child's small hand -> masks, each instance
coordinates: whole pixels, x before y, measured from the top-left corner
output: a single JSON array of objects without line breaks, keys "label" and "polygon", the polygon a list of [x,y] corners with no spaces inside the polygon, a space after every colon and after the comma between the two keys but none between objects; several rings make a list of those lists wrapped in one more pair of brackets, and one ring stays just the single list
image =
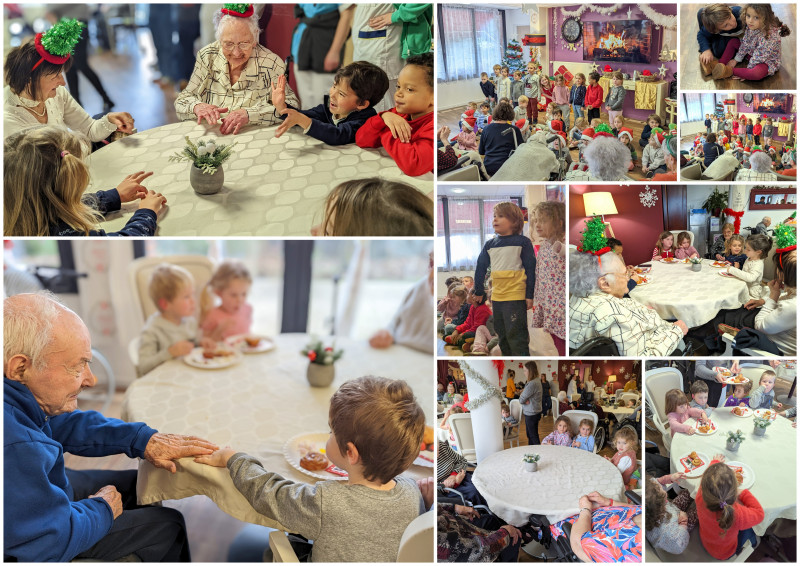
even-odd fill
[{"label": "child's small hand", "polygon": [[216,467],[226,467],[228,461],[237,451],[229,446],[227,446],[207,455],[202,455],[194,458],[195,462]]},{"label": "child's small hand", "polygon": [[160,211],[167,201],[165,197],[160,193],[150,190],[146,190],[147,194],[139,201],[139,209],[150,209],[157,213]]},{"label": "child's small hand", "polygon": [[716,259],[720,261],[724,261],[724,257],[720,254],[716,254]]},{"label": "child's small hand", "polygon": [[678,520],[679,525],[688,525],[688,515],[683,511],[679,511],[679,515]]},{"label": "child's small hand", "polygon": [[438,130],[437,136],[445,147],[449,144],[449,137],[452,131],[447,126],[443,126]]},{"label": "child's small hand", "polygon": [[779,403],[779,402],[775,404],[778,409],[781,409],[783,407],[782,403]]},{"label": "child's small hand", "polygon": [[215,350],[217,347],[217,342],[209,337],[203,337],[200,341],[200,346],[205,350]]},{"label": "child's small hand", "polygon": [[295,110],[286,108],[280,111],[280,115],[285,115],[286,119],[277,127],[275,137],[277,138],[281,137],[288,129],[295,125],[300,126],[304,131],[312,125],[312,119]]},{"label": "child's small hand", "polygon": [[733,267],[739,270],[740,266],[739,262],[734,262]]},{"label": "child's small hand", "polygon": [[286,76],[282,74],[277,81],[273,81],[272,85],[271,100],[273,105],[279,113],[286,108],[285,99]]},{"label": "child's small hand", "polygon": [[377,332],[369,339],[369,343],[371,347],[381,349],[390,347],[393,343],[393,337],[391,333],[387,330],[384,329]]},{"label": "child's small hand", "polygon": [[452,318],[447,317],[444,321],[446,325],[447,324],[451,324],[452,322]]},{"label": "child's small hand", "polygon": [[749,406],[744,403],[744,402],[740,402],[739,405],[739,407],[746,407]]},{"label": "child's small hand", "polygon": [[194,347],[193,343],[187,340],[183,340],[175,343],[168,348],[169,353],[173,357],[178,357],[183,356],[188,354],[192,351]]},{"label": "child's small hand", "polygon": [[144,198],[147,194],[147,189],[141,184],[145,179],[153,174],[153,172],[138,171],[125,177],[122,182],[120,182],[116,188],[122,203],[130,202],[135,200]]},{"label": "child's small hand", "polygon": [[670,478],[672,482],[676,482],[684,478],[685,474],[680,472],[677,472],[670,475]]},{"label": "child's small hand", "polygon": [[611,457],[610,459],[608,456],[604,456],[602,457],[608,461],[611,461]]},{"label": "child's small hand", "polygon": [[695,434],[696,432],[697,431],[693,428],[691,428],[685,433],[690,436]]},{"label": "child's small hand", "polygon": [[393,138],[398,139],[404,143],[410,142],[411,136],[411,127],[408,121],[397,114],[388,111],[381,114],[381,117],[386,125],[392,133]]},{"label": "child's small hand", "polygon": [[720,462],[724,462],[726,461],[726,457],[723,454],[719,453],[715,455],[714,454],[713,460],[716,460]]},{"label": "child's small hand", "polygon": [[533,300],[531,299],[526,299],[526,306],[527,310],[532,310],[533,308]]}]

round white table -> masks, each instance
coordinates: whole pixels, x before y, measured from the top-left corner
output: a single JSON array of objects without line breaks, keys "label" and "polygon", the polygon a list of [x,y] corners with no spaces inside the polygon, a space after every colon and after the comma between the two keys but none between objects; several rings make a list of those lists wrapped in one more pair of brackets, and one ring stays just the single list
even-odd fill
[{"label": "round white table", "polygon": [[[141,421],[165,433],[190,434],[251,454],[262,462],[265,468],[293,481],[311,483],[318,480],[295,469],[285,459],[283,449],[287,440],[301,433],[329,432],[328,415],[330,396],[347,380],[366,375],[373,375],[408,381],[424,411],[427,425],[434,424],[432,375],[434,370],[432,356],[396,344],[385,350],[372,349],[366,342],[337,338],[336,346],[345,350],[343,357],[336,363],[336,379],[328,388],[311,387],[306,380],[307,359],[299,353],[308,344],[308,337],[301,334],[286,334],[275,337],[276,349],[268,353],[245,355],[242,362],[227,369],[207,370],[190,367],[179,359],[166,362],[132,384],[127,390],[123,404],[123,419],[130,422]],[[140,461],[137,489],[139,504],[148,504],[167,499],[179,499],[200,494],[209,496],[223,511],[240,520],[276,528],[283,528],[274,521],[256,512],[234,486],[227,469],[198,464],[189,457],[177,461],[178,472],[174,474],[155,468],[145,460]],[[433,467],[412,466],[405,474],[416,479],[433,476]]]},{"label": "round white table", "polygon": [[[552,524],[579,512],[579,500],[581,496],[595,491],[618,500],[624,497],[624,486],[621,473],[612,463],[597,455],[577,448],[547,445],[510,448],[493,454],[479,463],[472,476],[473,483],[486,500],[491,511],[508,524],[518,526],[527,525],[529,514],[545,515]],[[537,472],[526,472],[522,459],[525,453],[541,454]]]},{"label": "round white table", "polygon": [[643,304],[656,310],[661,318],[667,320],[682,320],[690,328],[699,326],[713,319],[720,310],[739,308],[749,299],[746,283],[733,277],[723,277],[718,274],[722,270],[711,266],[711,260],[703,260],[701,271],[695,272],[691,270],[691,265],[682,263],[666,264],[659,261],[651,261],[652,269],[648,276],[652,279],[649,284],[636,286],[630,293],[630,297]]},{"label": "round white table", "polygon": [[[732,408],[718,408],[713,410],[711,419],[719,429],[715,434],[708,436],[677,434],[673,436],[670,451],[672,471],[683,471],[679,460],[694,450],[712,458],[717,454],[723,454],[728,461],[740,461],[751,467],[755,475],[755,482],[750,491],[762,505],[765,513],[765,519],[754,527],[756,534],[763,535],[774,520],[779,518],[796,519],[797,431],[788,419],[779,416],[768,428],[765,436],[759,437],[753,434],[753,417],[738,417],[732,414]],[[726,449],[727,431],[743,430],[745,437],[737,452],[731,452]],[[690,491],[691,496],[695,498],[701,479],[682,479],[679,484]],[[695,420],[690,418],[687,423],[694,425]]]},{"label": "round white table", "polygon": [[[354,144],[333,147],[293,130],[278,138],[273,137],[278,126],[249,127],[235,135],[222,136],[217,127],[186,121],[149,129],[114,142],[93,153],[88,159],[91,175],[89,191],[113,188],[128,174],[141,170],[155,172],[143,184],[148,188],[164,193],[169,206],[160,214],[158,236],[308,236],[312,226],[321,221],[326,197],[335,186],[347,180],[377,176],[410,184],[425,194],[433,195],[433,173],[411,178],[403,174],[384,149],[362,149]],[[224,165],[225,183],[219,194],[206,196],[196,194],[189,183],[190,162],[169,162],[169,157],[183,150],[187,134],[192,141],[213,139],[217,144],[237,143],[232,156]],[[138,202],[123,204],[121,212],[109,215],[101,225],[106,231],[119,231],[138,207]]]},{"label": "round white table", "polygon": [[618,422],[619,421],[626,417],[634,413],[634,407],[614,407],[610,406],[606,407],[601,405],[601,407],[605,413],[614,415]]}]

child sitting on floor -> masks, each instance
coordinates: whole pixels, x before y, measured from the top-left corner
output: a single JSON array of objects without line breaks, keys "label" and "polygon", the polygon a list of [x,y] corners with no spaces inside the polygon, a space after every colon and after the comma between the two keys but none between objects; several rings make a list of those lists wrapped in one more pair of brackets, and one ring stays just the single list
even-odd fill
[{"label": "child sitting on floor", "polygon": [[637,460],[638,436],[633,428],[627,426],[618,429],[614,436],[614,443],[617,451],[612,458],[604,457],[615,465],[622,475],[624,484],[629,487],[631,477],[637,466]]},{"label": "child sitting on floor", "polygon": [[750,541],[754,548],[758,543],[752,527],[764,521],[764,510],[755,497],[747,490],[740,490],[735,472],[725,462],[725,457],[718,453],[704,473],[695,497],[701,541],[707,552],[715,559],[725,561],[739,553],[746,542]]},{"label": "child sitting on floor", "polygon": [[697,379],[691,384],[690,393],[692,397],[692,400],[690,404],[690,408],[697,408],[703,410],[705,413],[710,419],[713,408],[708,405],[707,400],[708,402],[709,388],[704,379]]},{"label": "child sitting on floor", "polygon": [[433,108],[434,100],[433,77],[433,52],[420,55],[415,55],[408,58],[398,77],[397,88],[394,97],[396,107],[366,121],[356,134],[356,143],[363,148],[373,148],[383,146],[394,160],[402,172],[410,176],[418,176],[433,171]]},{"label": "child sitting on floor", "polygon": [[582,419],[579,424],[579,434],[573,439],[572,446],[589,452],[593,452],[595,443],[593,434],[594,424],[592,420],[587,418],[588,419]]},{"label": "child sitting on floor", "polygon": [[658,173],[665,173],[667,169],[665,158],[662,146],[664,136],[660,128],[654,128],[651,133],[648,145],[644,148],[642,156],[642,164],[641,171],[648,179]]},{"label": "child sitting on floor", "polygon": [[629,128],[622,126],[620,130],[617,135],[618,139],[630,150],[631,157],[631,161],[629,165],[628,170],[633,170],[638,157],[633,140],[633,132]]},{"label": "child sitting on floor", "polygon": [[610,124],[612,127],[612,133],[617,137],[624,126],[624,119],[621,113],[614,116],[613,120],[610,120]]},{"label": "child sitting on floor", "polygon": [[430,198],[414,187],[402,182],[373,177],[346,181],[335,187],[327,197],[322,223],[311,228],[311,234],[315,236],[358,236],[362,237],[383,236],[430,236],[433,232],[433,204]]},{"label": "child sitting on floor", "polygon": [[759,380],[759,386],[751,392],[749,404],[751,409],[771,409],[774,402],[778,409],[781,409],[783,405],[780,403],[775,403],[775,397],[773,389],[775,384],[776,376],[775,372],[771,370],[764,371]]},{"label": "child sitting on floor", "polygon": [[457,137],[457,145],[459,149],[469,151],[477,151],[478,147],[476,134],[473,127],[466,122],[463,122],[461,130]]},{"label": "child sitting on floor", "polygon": [[734,233],[725,244],[725,252],[724,261],[732,265],[733,267],[741,269],[748,257],[743,253],[745,244],[745,239],[740,235]]},{"label": "child sitting on floor", "polygon": [[[464,322],[468,313],[469,307],[467,303],[467,289],[459,282],[451,284],[448,288],[447,295],[437,304],[437,311],[443,313],[437,324],[439,332],[444,332],[447,326],[455,322],[456,325]],[[456,322],[461,316],[463,310],[463,319]]]},{"label": "child sitting on floor", "polygon": [[346,481],[320,481],[314,484],[295,483],[265,469],[256,458],[227,447],[207,456],[195,457],[196,462],[219,467],[227,467],[234,484],[256,511],[278,522],[292,532],[314,541],[310,560],[316,562],[395,562],[405,528],[424,510],[419,489],[415,481],[401,475],[418,456],[425,426],[425,415],[406,381],[367,376],[345,382],[331,398],[329,413],[330,435],[323,458],[349,474]]},{"label": "child sitting on floor", "polygon": [[646,125],[644,126],[639,142],[639,146],[643,148],[648,146],[652,130],[661,126],[662,122],[661,117],[657,114],[652,114],[648,116]]},{"label": "child sitting on floor", "polygon": [[688,400],[683,392],[678,389],[672,389],[667,392],[665,396],[665,410],[667,414],[671,436],[678,432],[690,435],[696,434],[694,427],[685,423],[690,417],[698,420],[703,423],[708,421],[705,412],[699,408],[690,408]]},{"label": "child sitting on floor", "polygon": [[571,421],[566,417],[560,416],[556,419],[554,430],[542,440],[542,445],[546,445],[571,446],[572,442],[572,435],[570,430],[571,426]]},{"label": "child sitting on floor", "polygon": [[582,138],[582,134],[584,130],[588,127],[588,123],[584,117],[580,117],[575,120],[573,128],[569,132],[569,147],[572,148],[577,147]]},{"label": "child sitting on floor", "polygon": [[[158,310],[149,317],[141,333],[137,369],[137,375],[142,376],[170,359],[187,355],[195,348],[198,331],[195,309],[194,280],[190,272],[181,267],[168,264],[161,264],[154,269],[148,284],[148,294]],[[213,340],[205,338],[201,341],[202,347],[213,349],[216,345]]]},{"label": "child sitting on floor", "polygon": [[365,122],[376,115],[374,108],[383,98],[389,87],[389,78],[382,68],[365,61],[356,61],[338,70],[333,78],[333,84],[323,99],[323,103],[306,110],[299,110],[286,105],[285,98],[286,77],[281,75],[272,90],[272,104],[276,107],[276,112],[284,117],[284,122],[277,128],[275,137],[279,137],[294,125],[299,126],[305,134],[330,145],[342,145],[351,144],[356,141],[356,132],[363,126]]},{"label": "child sitting on floor", "polygon": [[[201,294],[200,308],[200,326],[204,336],[218,342],[235,335],[249,334],[252,323],[252,306],[247,303],[247,296],[252,284],[252,277],[243,262],[232,260],[226,260],[219,265]],[[221,300],[219,306],[214,307],[214,294]]]},{"label": "child sitting on floor", "polygon": [[465,124],[474,130],[476,121],[477,103],[473,102],[469,102],[466,107],[465,112],[461,114],[459,122],[459,127],[462,131]]},{"label": "child sitting on floor", "polygon": [[489,111],[490,113],[490,105],[485,102],[480,104],[478,113],[476,115],[476,121],[475,126],[478,134],[480,135],[485,127],[487,126],[491,117]]},{"label": "child sitting on floor", "polygon": [[[485,325],[488,318],[492,313],[487,304],[483,303],[478,303],[476,299],[475,288],[468,295],[469,310],[467,318],[465,322],[455,327],[451,333],[445,336],[444,341],[448,344],[458,347],[465,347],[467,339],[474,338],[475,333],[480,326]],[[445,331],[449,330],[446,326]]]},{"label": "child sitting on floor", "polygon": [[750,399],[748,396],[752,385],[750,381],[743,383],[734,385],[733,390],[733,394],[727,397],[724,407],[749,407]]},{"label": "child sitting on floor", "polygon": [[682,230],[677,237],[677,247],[675,255],[676,259],[699,258],[699,253],[691,244],[691,233]]},{"label": "child sitting on floor", "polygon": [[762,234],[751,234],[745,241],[745,247],[744,252],[747,258],[741,269],[730,266],[726,269],[728,273],[746,282],[748,287],[750,298],[755,299],[760,299],[762,294],[762,288],[761,281],[763,277],[764,264],[764,260],[772,246],[772,242],[770,238]]}]

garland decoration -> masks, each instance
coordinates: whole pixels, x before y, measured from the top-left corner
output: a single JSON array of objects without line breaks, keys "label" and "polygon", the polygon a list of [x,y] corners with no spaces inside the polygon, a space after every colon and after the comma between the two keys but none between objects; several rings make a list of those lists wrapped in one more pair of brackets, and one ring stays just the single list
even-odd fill
[{"label": "garland decoration", "polygon": [[502,402],[504,398],[499,388],[488,380],[483,376],[472,368],[466,361],[458,361],[459,365],[464,372],[466,376],[475,381],[484,389],[478,397],[467,402],[465,402],[465,406],[469,411],[473,411],[495,398]]},{"label": "garland decoration", "polygon": [[734,233],[739,234],[741,223],[741,219],[745,212],[746,211],[735,211],[730,208],[727,208],[722,211],[725,215],[734,217]]},{"label": "garland decoration", "polygon": [[579,8],[573,11],[569,11],[564,8],[561,8],[561,14],[565,17],[579,17],[588,10],[592,12],[605,15],[609,15],[619,10],[623,4],[615,4],[611,6],[603,6],[588,4],[581,5]]},{"label": "garland decoration", "polygon": [[664,27],[662,28],[677,30],[677,15],[665,15],[658,12],[651,6],[647,4],[638,4],[637,6],[644,15],[658,27]]}]

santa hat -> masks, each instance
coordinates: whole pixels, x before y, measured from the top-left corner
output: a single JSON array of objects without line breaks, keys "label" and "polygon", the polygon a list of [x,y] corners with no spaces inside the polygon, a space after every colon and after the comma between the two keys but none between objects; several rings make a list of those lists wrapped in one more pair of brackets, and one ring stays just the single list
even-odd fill
[{"label": "santa hat", "polygon": [[607,244],[606,227],[602,219],[598,216],[596,216],[585,222],[587,228],[581,234],[581,242],[577,249],[581,252],[599,256],[611,251],[611,249]]},{"label": "santa hat", "polygon": [[522,130],[525,126],[525,122],[528,121],[524,118],[521,118],[515,122],[515,126],[519,129]]},{"label": "santa hat", "polygon": [[41,58],[31,70],[35,69],[44,61],[57,65],[62,65],[68,61],[75,46],[81,37],[84,24],[76,19],[62,19],[46,32],[36,34],[34,42],[35,48]]},{"label": "santa hat", "polygon": [[744,148],[744,152],[743,153],[747,155],[751,154],[752,151],[750,146],[748,146]]},{"label": "santa hat", "polygon": [[549,133],[563,134],[563,128],[561,120],[551,120],[548,125]]},{"label": "santa hat", "polygon": [[721,139],[722,143],[728,143],[729,140],[727,136],[723,136]]},{"label": "santa hat", "polygon": [[770,146],[768,149],[769,153],[770,152],[776,153],[776,151],[775,147]]},{"label": "santa hat", "polygon": [[581,140],[584,141],[590,141],[594,138],[595,134],[595,132],[594,128],[589,127],[585,129],[584,129],[582,133]]},{"label": "santa hat", "polygon": [[603,70],[604,73],[610,73],[614,71],[610,65],[606,65]]},{"label": "santa hat", "polygon": [[653,128],[651,131],[651,138],[653,135],[660,145],[661,144],[663,143],[664,137],[663,130],[660,128]]},{"label": "santa hat", "polygon": [[593,139],[597,139],[599,137],[614,137],[611,128],[606,124],[600,124],[595,130],[594,134]]},{"label": "santa hat", "polygon": [[621,140],[622,136],[624,135],[628,136],[629,140],[633,142],[633,134],[632,130],[626,127],[622,127],[619,132],[617,137]]},{"label": "santa hat", "polygon": [[221,14],[229,15],[235,17],[245,18],[249,17],[253,15],[254,11],[253,5],[251,4],[241,3],[243,4],[224,4],[224,6],[221,10]]}]

